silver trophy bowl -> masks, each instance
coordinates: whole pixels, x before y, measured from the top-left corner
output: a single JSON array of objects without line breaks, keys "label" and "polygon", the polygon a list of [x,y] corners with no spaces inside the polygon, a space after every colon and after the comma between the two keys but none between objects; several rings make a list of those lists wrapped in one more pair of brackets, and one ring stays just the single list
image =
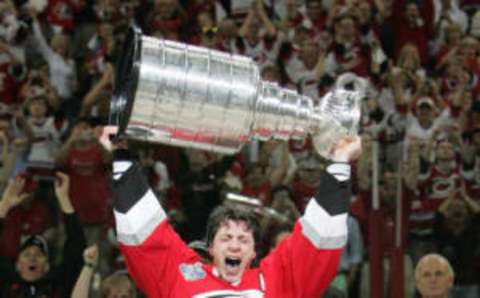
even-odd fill
[{"label": "silver trophy bowl", "polygon": [[186,44],[145,36],[137,29],[132,27],[127,35],[124,49],[116,68],[115,86],[110,109],[110,124],[118,126],[120,134],[132,139],[200,149],[227,154],[237,153],[244,144],[253,138],[264,140],[273,138],[283,140],[304,138],[310,133],[315,133],[314,142],[318,152],[325,157],[329,158],[329,149],[343,134],[357,134],[360,112],[361,91],[346,89],[340,85],[362,80],[352,75],[346,75],[337,80],[336,88],[321,100],[319,107],[314,107],[311,99],[292,90],[281,88],[278,84],[261,80],[258,67],[250,58]]}]

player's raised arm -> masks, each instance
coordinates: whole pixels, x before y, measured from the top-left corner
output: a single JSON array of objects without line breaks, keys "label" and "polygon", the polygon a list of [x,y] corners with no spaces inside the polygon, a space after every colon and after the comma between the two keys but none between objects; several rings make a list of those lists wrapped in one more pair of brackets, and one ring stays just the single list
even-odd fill
[{"label": "player's raised arm", "polygon": [[349,137],[340,141],[335,147],[335,153],[333,159],[327,167],[321,178],[321,182],[317,193],[309,202],[304,213],[295,226],[292,235],[281,243],[261,264],[261,268],[265,275],[267,288],[274,286],[276,293],[280,291],[286,293],[286,297],[320,297],[336,274],[342,250],[347,240],[347,212],[351,196],[350,173],[350,166],[348,162],[358,157],[361,151],[360,137]]}]

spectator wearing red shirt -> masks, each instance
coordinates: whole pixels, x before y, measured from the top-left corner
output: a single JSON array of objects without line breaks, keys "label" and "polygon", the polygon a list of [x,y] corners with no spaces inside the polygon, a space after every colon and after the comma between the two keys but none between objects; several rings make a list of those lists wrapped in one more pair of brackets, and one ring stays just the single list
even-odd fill
[{"label": "spectator wearing red shirt", "polygon": [[147,18],[146,31],[152,35],[160,36],[166,39],[173,40],[181,40],[181,32],[182,28],[185,23],[185,13],[178,0],[156,0],[154,3],[153,9]]},{"label": "spectator wearing red shirt", "polygon": [[370,58],[370,53],[363,45],[359,35],[356,18],[348,11],[341,14],[335,18],[333,26],[334,30],[334,40],[330,47],[329,51],[326,57],[325,68],[326,73],[333,77],[346,71],[350,71],[360,76],[366,76],[369,74]]},{"label": "spectator wearing red shirt", "polygon": [[439,42],[433,45],[432,51],[435,56],[435,69],[439,70],[443,68],[447,62],[454,57],[458,53],[459,49],[460,42],[463,34],[460,27],[456,24],[452,24],[444,28],[444,38],[443,42]]},{"label": "spectator wearing red shirt", "polygon": [[17,92],[19,88],[19,85],[26,75],[26,69],[23,63],[20,62],[11,51],[10,46],[2,41],[0,41],[0,104],[3,104],[9,107],[14,104],[17,104]]},{"label": "spectator wearing red shirt", "polygon": [[310,29],[312,33],[312,37],[317,38],[326,28],[328,20],[328,13],[323,9],[322,1],[318,0],[307,0],[305,5],[306,9],[306,15],[303,20],[302,25]]},{"label": "spectator wearing red shirt", "polygon": [[7,216],[3,220],[3,228],[0,237],[3,239],[8,239],[8,241],[4,241],[0,248],[0,255],[14,259],[19,252],[21,242],[25,237],[36,234],[45,234],[52,225],[51,217],[46,200],[35,194],[38,184],[31,173],[24,173],[15,178],[23,180],[23,188],[21,195],[25,198],[21,204],[11,209]]},{"label": "spectator wearing red shirt", "polygon": [[428,60],[428,43],[432,36],[432,28],[431,24],[432,16],[432,0],[425,0],[423,7],[419,7],[416,1],[406,0],[398,0],[394,1],[393,16],[393,20],[395,44],[395,57],[398,57],[401,49],[405,44],[410,43],[415,44],[418,48],[422,64],[425,65]]},{"label": "spectator wearing red shirt", "polygon": [[265,165],[258,163],[253,163],[247,167],[245,172],[245,176],[243,180],[243,188],[241,193],[246,196],[257,198],[264,204],[269,205],[271,200],[271,195],[272,185],[267,175],[267,171]]},{"label": "spectator wearing red shirt", "polygon": [[70,196],[79,218],[80,222],[84,225],[88,242],[100,243],[102,237],[102,232],[109,221],[110,214],[109,210],[111,203],[111,193],[109,179],[109,163],[111,159],[111,155],[98,140],[95,136],[89,118],[81,118],[76,122],[68,139],[62,146],[57,154],[56,161],[57,165],[62,168],[71,177]]},{"label": "spectator wearing red shirt", "polygon": [[49,0],[46,12],[48,21],[53,27],[56,32],[65,31],[69,32],[74,29],[74,24],[75,26],[73,15],[73,8],[70,0]]},{"label": "spectator wearing red shirt", "polygon": [[[416,243],[424,246],[427,251],[423,251],[424,254],[434,249],[432,238],[433,226],[435,213],[440,205],[447,199],[451,192],[456,190],[462,185],[462,178],[460,175],[460,164],[457,158],[454,145],[451,141],[446,138],[442,138],[440,133],[435,133],[426,148],[423,149],[420,159],[420,169],[418,177],[417,186],[419,192],[418,199],[411,202],[410,228],[410,233],[412,238],[416,239]],[[416,251],[422,252],[422,248]]]}]

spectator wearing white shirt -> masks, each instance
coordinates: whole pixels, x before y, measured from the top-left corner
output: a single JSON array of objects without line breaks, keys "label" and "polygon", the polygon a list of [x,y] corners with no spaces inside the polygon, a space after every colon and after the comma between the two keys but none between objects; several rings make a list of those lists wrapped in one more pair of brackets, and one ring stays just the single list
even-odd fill
[{"label": "spectator wearing white shirt", "polygon": [[76,83],[76,74],[74,61],[70,58],[69,37],[65,34],[60,33],[54,34],[50,42],[49,46],[42,33],[39,22],[34,15],[33,17],[33,27],[34,37],[39,50],[49,67],[49,80],[61,99],[66,100],[72,97],[75,91]]}]

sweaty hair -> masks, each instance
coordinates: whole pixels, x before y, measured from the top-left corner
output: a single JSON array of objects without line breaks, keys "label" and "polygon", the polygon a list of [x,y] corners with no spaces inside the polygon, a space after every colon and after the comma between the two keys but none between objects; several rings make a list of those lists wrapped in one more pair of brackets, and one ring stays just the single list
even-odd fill
[{"label": "sweaty hair", "polygon": [[236,222],[244,222],[246,225],[252,232],[255,244],[255,248],[259,244],[260,240],[260,226],[258,221],[254,214],[237,208],[222,205],[214,209],[210,215],[207,226],[206,236],[207,248],[211,245],[216,234],[222,225],[230,220]]}]

